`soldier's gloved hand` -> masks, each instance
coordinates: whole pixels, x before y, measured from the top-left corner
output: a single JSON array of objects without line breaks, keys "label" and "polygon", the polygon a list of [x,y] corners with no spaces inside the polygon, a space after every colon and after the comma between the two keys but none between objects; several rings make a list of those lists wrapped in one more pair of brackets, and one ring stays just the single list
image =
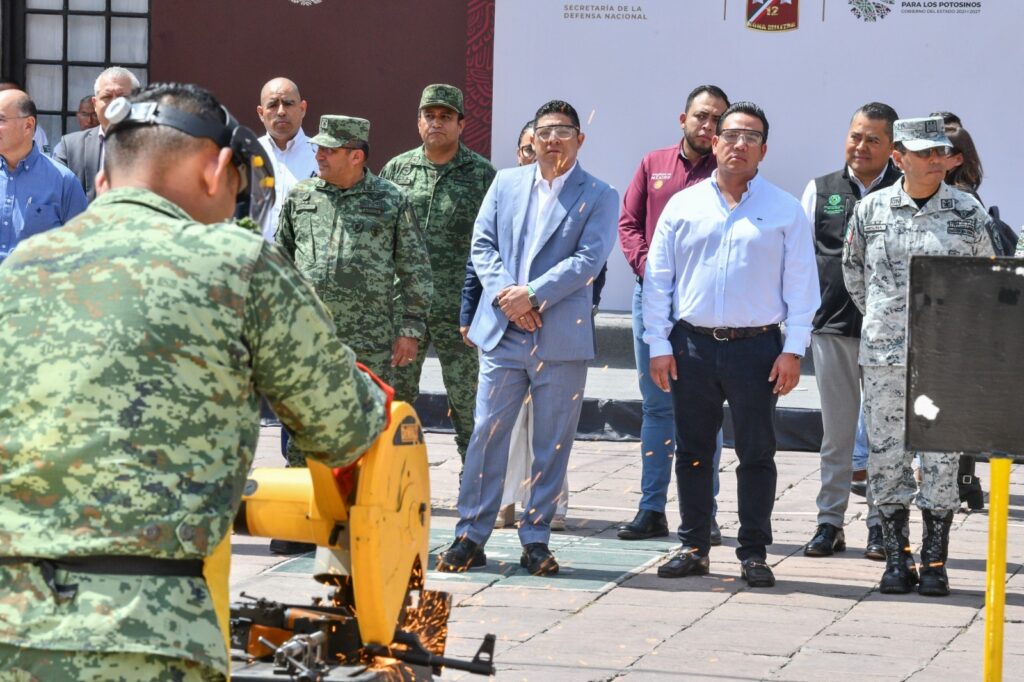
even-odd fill
[{"label": "soldier's gloved hand", "polygon": [[418,350],[418,340],[412,337],[398,336],[393,345],[391,364],[392,367],[400,367],[405,366],[412,362],[417,356]]},{"label": "soldier's gloved hand", "polygon": [[468,337],[469,326],[460,326],[459,329],[460,334],[465,345],[473,348],[477,347],[475,345]]}]

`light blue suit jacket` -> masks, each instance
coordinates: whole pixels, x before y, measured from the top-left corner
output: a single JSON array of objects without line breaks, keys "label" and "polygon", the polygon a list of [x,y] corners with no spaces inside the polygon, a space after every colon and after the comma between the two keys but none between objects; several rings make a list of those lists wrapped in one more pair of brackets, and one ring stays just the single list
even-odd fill
[{"label": "light blue suit jacket", "polygon": [[[566,180],[547,224],[540,226],[539,249],[530,266],[529,282],[541,304],[542,327],[537,332],[537,357],[543,361],[591,360],[595,354],[595,338],[592,314],[592,284],[606,261],[616,240],[618,216],[618,194],[612,187],[586,172],[578,163]],[[504,334],[510,321],[494,303],[500,290],[515,284],[524,242],[524,229],[536,165],[499,171],[483,201],[474,228],[471,258],[483,286],[483,294],[467,336],[484,351],[492,351]]]}]

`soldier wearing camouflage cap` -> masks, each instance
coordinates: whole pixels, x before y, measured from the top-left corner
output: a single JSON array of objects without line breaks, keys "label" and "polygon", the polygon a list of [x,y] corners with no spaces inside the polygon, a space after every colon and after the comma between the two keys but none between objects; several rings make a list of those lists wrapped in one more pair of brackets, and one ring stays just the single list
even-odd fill
[{"label": "soldier wearing camouflage cap", "polygon": [[433,293],[425,337],[413,362],[396,372],[396,397],[413,403],[418,396],[421,372],[428,344],[433,343],[439,358],[458,450],[463,460],[473,428],[473,416],[479,367],[476,351],[465,344],[460,333],[460,302],[473,227],[481,202],[495,175],[495,169],[488,161],[465,146],[459,139],[464,125],[463,92],[450,84],[433,84],[423,90],[417,114],[418,129],[423,144],[390,160],[381,171],[381,177],[392,181],[408,194],[423,229],[433,275]]},{"label": "soldier wearing camouflage cap", "polygon": [[[898,119],[894,124],[894,161],[904,173],[903,180],[867,196],[856,205],[847,232],[843,256],[844,281],[853,301],[864,315],[859,358],[863,373],[865,421],[871,450],[868,462],[869,487],[881,517],[886,565],[879,587],[882,593],[907,593],[917,584],[921,595],[944,596],[950,593],[946,569],[950,525],[959,501],[956,478],[958,457],[955,453],[909,452],[904,445],[908,261],[914,255],[993,256],[989,215],[973,196],[944,184],[946,157],[951,149],[941,117]],[[924,522],[920,575],[916,572],[907,531],[911,499],[921,510]],[[915,455],[920,455],[922,480],[917,492],[911,467]]]},{"label": "soldier wearing camouflage cap", "polygon": [[[226,222],[244,192],[234,142],[238,134],[251,138],[246,151],[260,148],[254,134],[227,121],[216,98],[195,86],[165,84],[148,87],[134,99],[158,107],[109,127],[98,186],[110,189],[67,225],[26,240],[0,267],[0,484],[0,660],[5,680],[223,680],[229,671],[226,637],[227,575],[206,572],[208,560],[230,558],[229,535],[259,435],[259,400],[262,393],[292,431],[295,450],[333,467],[352,463],[384,428],[386,395],[356,364],[353,352],[337,339],[330,315],[285,256],[258,234]],[[204,136],[211,126],[233,141],[231,150]]]},{"label": "soldier wearing camouflage cap", "polygon": [[[281,211],[275,239],[307,279],[333,316],[339,338],[355,351],[357,359],[390,384],[395,368],[407,365],[416,357],[420,342],[424,336],[431,289],[431,270],[422,233],[408,197],[394,185],[374,175],[365,167],[368,158],[370,122],[354,116],[322,115],[317,134],[309,140],[315,145],[319,177],[299,182],[289,194]],[[302,465],[302,458],[289,448],[289,459],[293,465]]]}]

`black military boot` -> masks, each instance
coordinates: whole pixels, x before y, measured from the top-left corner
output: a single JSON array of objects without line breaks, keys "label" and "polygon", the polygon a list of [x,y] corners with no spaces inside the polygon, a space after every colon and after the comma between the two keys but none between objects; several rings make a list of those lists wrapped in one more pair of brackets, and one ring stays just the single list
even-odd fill
[{"label": "black military boot", "polygon": [[880,513],[886,559],[885,570],[880,582],[879,592],[889,594],[902,594],[911,592],[918,579],[907,531],[909,512],[907,508],[901,508],[890,514]]},{"label": "black military boot", "polygon": [[957,478],[959,498],[961,502],[966,502],[969,509],[974,510],[984,509],[984,496],[980,481],[975,474],[975,458],[962,455],[959,459]]},{"label": "black military boot", "polygon": [[950,592],[948,578],[945,566],[947,559],[950,528],[953,517],[953,511],[940,514],[930,510],[922,510],[924,525],[921,553],[921,564],[920,583],[918,589],[919,594],[929,596],[947,596]]}]

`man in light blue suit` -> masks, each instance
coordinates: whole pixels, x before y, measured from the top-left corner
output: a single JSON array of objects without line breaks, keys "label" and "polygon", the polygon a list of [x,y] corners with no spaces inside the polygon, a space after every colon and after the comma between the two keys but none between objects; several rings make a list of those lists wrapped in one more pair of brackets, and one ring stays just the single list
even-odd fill
[{"label": "man in light blue suit", "polygon": [[458,501],[459,518],[452,547],[438,555],[438,571],[459,572],[487,564],[483,548],[491,532],[501,501],[511,429],[525,399],[534,404],[532,492],[518,532],[524,549],[520,564],[534,575],[556,574],[559,566],[548,548],[550,528],[581,411],[587,361],[595,356],[595,338],[592,314],[592,284],[606,260],[616,239],[618,196],[613,188],[584,171],[575,159],[584,139],[576,111],[566,102],[554,100],[541,107],[534,118],[537,164],[499,171],[484,200],[475,224],[471,256],[484,290],[468,336],[482,350],[476,408],[476,424],[467,452]]}]

